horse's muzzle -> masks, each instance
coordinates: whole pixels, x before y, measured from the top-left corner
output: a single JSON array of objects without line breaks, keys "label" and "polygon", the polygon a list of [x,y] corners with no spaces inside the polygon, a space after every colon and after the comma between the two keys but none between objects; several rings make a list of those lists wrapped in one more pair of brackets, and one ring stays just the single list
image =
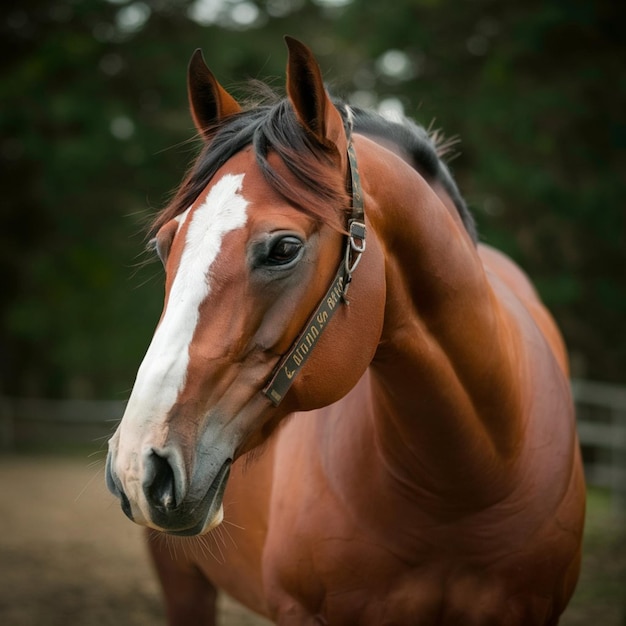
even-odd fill
[{"label": "horse's muzzle", "polygon": [[132,520],[172,535],[189,536],[201,534],[210,530],[222,521],[222,500],[230,471],[231,459],[227,458],[216,471],[214,463],[198,463],[189,482],[181,458],[170,449],[160,450],[152,448],[143,456],[141,490],[134,494],[128,494],[123,487],[123,480],[115,474],[111,452],[107,458],[106,479],[108,488],[120,501],[123,512]]}]

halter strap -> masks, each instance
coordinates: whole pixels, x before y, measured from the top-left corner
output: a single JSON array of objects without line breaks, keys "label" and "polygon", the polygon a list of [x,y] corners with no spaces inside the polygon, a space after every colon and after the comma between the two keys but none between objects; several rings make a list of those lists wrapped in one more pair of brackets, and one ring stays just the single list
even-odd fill
[{"label": "halter strap", "polygon": [[366,231],[363,195],[354,147],[352,140],[352,115],[348,108],[346,127],[349,180],[352,207],[348,225],[344,257],[328,290],[298,336],[290,349],[281,359],[273,371],[263,392],[275,406],[278,406],[291,386],[295,378],[306,362],[324,330],[341,303],[348,305],[347,294],[353,273],[360,261],[366,246]]}]

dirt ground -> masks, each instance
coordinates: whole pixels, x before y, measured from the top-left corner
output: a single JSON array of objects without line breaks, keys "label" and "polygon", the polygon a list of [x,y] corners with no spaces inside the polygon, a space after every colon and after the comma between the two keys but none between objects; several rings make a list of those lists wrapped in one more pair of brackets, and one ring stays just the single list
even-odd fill
[{"label": "dirt ground", "polygon": [[[144,548],[140,528],[125,518],[116,501],[107,491],[103,483],[104,462],[101,458],[92,464],[80,458],[34,457],[0,457],[0,626],[165,626],[159,590]],[[220,601],[221,626],[261,626],[269,623],[254,616],[228,598],[222,597]]]},{"label": "dirt ground", "polygon": [[[91,464],[83,458],[0,456],[0,626],[146,626],[165,626],[158,588],[143,547],[140,528],[128,521],[103,485],[103,462],[101,458]],[[601,626],[625,626],[624,545],[609,522],[593,518],[589,526],[585,561],[581,582],[573,603],[562,620],[561,626],[580,626],[590,624]],[[254,616],[225,596],[220,598],[221,626],[261,626],[269,623]]]}]

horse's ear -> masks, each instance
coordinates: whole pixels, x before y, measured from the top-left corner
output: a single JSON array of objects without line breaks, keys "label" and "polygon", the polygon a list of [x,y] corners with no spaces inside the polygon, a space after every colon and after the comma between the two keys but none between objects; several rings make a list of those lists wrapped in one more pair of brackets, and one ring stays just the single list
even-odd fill
[{"label": "horse's ear", "polygon": [[330,99],[324,86],[320,68],[311,50],[301,42],[289,36],[285,36],[285,41],[288,48],[287,81],[286,89],[288,97],[301,124],[324,145],[330,144],[338,149],[341,156],[345,151],[346,137],[342,118]]},{"label": "horse's ear", "polygon": [[208,140],[212,134],[212,130],[219,121],[226,117],[240,112],[241,108],[234,98],[220,85],[205,63],[201,50],[197,49],[191,58],[188,69],[188,95],[191,113],[197,130]]}]

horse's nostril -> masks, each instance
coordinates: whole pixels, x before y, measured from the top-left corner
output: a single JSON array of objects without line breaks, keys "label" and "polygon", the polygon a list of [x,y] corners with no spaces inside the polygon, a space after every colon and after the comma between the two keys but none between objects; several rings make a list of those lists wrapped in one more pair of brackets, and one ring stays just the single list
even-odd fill
[{"label": "horse's nostril", "polygon": [[162,510],[170,510],[175,509],[177,505],[176,498],[176,482],[175,475],[169,460],[167,457],[162,456],[153,450],[146,460],[146,479],[144,483],[144,492],[150,504],[155,507]]},{"label": "horse's nostril", "polygon": [[129,519],[133,520],[132,508],[129,500],[120,484],[118,479],[114,476],[112,458],[110,453],[107,458],[105,473],[106,484],[109,490],[112,494],[120,499],[122,509],[124,513]]},{"label": "horse's nostril", "polygon": [[128,498],[124,492],[120,492],[119,495],[121,503],[121,508],[124,513],[132,522],[133,516],[131,507],[130,502]]}]

